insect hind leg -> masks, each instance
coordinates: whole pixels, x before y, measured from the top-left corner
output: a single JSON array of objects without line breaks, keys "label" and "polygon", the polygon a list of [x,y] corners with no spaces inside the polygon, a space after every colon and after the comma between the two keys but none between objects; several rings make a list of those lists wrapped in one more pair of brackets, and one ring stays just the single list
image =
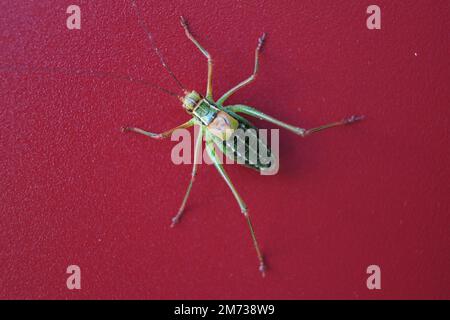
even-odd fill
[{"label": "insect hind leg", "polygon": [[243,113],[248,115],[254,117],[267,121],[290,131],[303,137],[305,137],[313,133],[326,129],[339,126],[351,124],[362,120],[366,117],[359,115],[355,115],[336,122],[330,123],[309,129],[306,129],[294,126],[274,118],[262,112],[257,109],[244,105],[231,105],[227,106],[227,110],[238,113]]},{"label": "insect hind leg", "polygon": [[314,128],[308,129],[303,132],[302,136],[305,137],[313,133],[326,129],[334,127],[346,125],[355,123],[362,120],[366,117],[362,115],[354,115],[339,121],[319,126]]},{"label": "insect hind leg", "polygon": [[235,188],[231,180],[221,164],[219,159],[215,151],[213,139],[212,141],[208,136],[206,142],[206,147],[208,154],[222,177],[225,181],[235,197],[240,207],[242,212],[245,217],[249,228],[253,243],[259,262],[259,270],[262,276],[265,277],[266,266],[255,234],[251,220],[249,216],[246,204],[244,202]]}]

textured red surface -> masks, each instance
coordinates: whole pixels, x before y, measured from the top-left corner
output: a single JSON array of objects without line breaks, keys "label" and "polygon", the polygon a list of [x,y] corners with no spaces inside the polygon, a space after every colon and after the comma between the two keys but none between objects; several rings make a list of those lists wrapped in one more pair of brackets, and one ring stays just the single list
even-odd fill
[{"label": "textured red surface", "polygon": [[[228,172],[248,205],[270,269],[264,280],[257,271],[257,262],[245,222],[234,199],[213,167],[202,165],[182,224],[171,230],[170,219],[179,206],[190,176],[190,166],[175,166],[169,158],[174,141],[155,141],[131,134],[123,135],[118,128],[127,123],[160,132],[188,119],[177,101],[142,86],[113,80],[63,75],[38,76],[27,73],[1,73],[0,244],[0,298],[265,298],[450,298],[449,135],[449,1],[375,1],[382,9],[382,31],[369,31],[365,25],[367,1],[255,1],[177,1],[141,2],[142,10],[166,59],[183,83],[203,92],[206,78],[206,61],[182,32],[178,18],[181,13],[188,19],[194,33],[215,59],[214,85],[216,97],[251,73],[256,39],[264,30],[268,35],[258,80],[229,100],[246,103],[294,124],[309,127],[353,114],[365,114],[368,120],[358,125],[332,130],[304,139],[282,130],[281,135],[281,168],[278,176],[263,176],[242,167],[228,166]],[[0,8],[1,64],[32,67],[60,67],[68,70],[89,69],[133,74],[175,89],[150,49],[128,1],[16,1],[3,3]],[[82,7],[82,30],[70,31],[65,28],[66,7],[74,2]],[[72,263],[82,267],[82,290],[70,292],[66,287],[66,267]],[[369,291],[366,287],[366,268],[373,263],[382,267],[382,291]],[[262,127],[274,127],[258,121]]]}]

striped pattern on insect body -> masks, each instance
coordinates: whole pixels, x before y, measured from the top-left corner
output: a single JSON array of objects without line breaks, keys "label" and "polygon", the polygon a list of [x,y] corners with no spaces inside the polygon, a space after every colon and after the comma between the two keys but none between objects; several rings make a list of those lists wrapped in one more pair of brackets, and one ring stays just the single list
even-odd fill
[{"label": "striped pattern on insect body", "polygon": [[217,105],[200,96],[195,90],[187,94],[183,101],[187,112],[193,115],[199,124],[203,125],[214,142],[219,149],[224,155],[240,164],[245,165],[256,170],[263,170],[270,167],[275,161],[274,156],[263,140],[259,136],[259,130],[247,120],[234,113],[227,109]]},{"label": "striped pattern on insect body", "polygon": [[[154,133],[133,127],[127,127],[122,129],[157,139],[167,138],[177,129],[199,126],[201,130],[196,140],[194,150],[194,162],[190,181],[181,205],[177,213],[172,219],[172,226],[176,225],[182,216],[197,172],[198,154],[204,137],[207,152],[213,163],[233,194],[247,222],[259,263],[259,269],[262,275],[265,275],[266,266],[248,212],[247,207],[224,169],[216,152],[216,146],[225,155],[249,167],[259,171],[271,165],[274,160],[274,156],[259,135],[258,129],[245,118],[241,114],[267,121],[303,137],[320,130],[352,123],[362,119],[362,116],[354,116],[335,122],[310,129],[305,129],[291,125],[276,119],[254,108],[244,105],[225,105],[226,100],[236,92],[250,83],[256,78],[259,66],[259,55],[265,39],[265,33],[260,37],[255,52],[255,61],[253,73],[246,79],[228,91],[216,101],[213,98],[212,82],[213,66],[211,56],[192,35],[185,20],[181,17],[181,24],[187,36],[208,60],[208,73],[206,95],[202,96],[196,91],[188,91],[175,76],[154,43],[153,38],[137,7],[136,2],[132,0],[132,4],[141,26],[146,33],[155,52],[158,56],[163,66],[176,82],[182,91],[184,95],[175,95],[182,103],[183,108],[192,118],[185,123],[162,133]],[[256,147],[247,143],[247,136],[258,142]],[[256,161],[251,160],[256,153]],[[244,146],[240,150],[239,145]]]}]

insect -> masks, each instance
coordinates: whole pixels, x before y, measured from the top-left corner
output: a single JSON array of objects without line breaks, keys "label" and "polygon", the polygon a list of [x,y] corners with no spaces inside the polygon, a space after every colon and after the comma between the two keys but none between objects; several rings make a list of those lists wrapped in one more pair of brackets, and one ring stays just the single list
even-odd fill
[{"label": "insect", "polygon": [[[154,42],[153,37],[138,8],[136,1],[132,0],[131,2],[139,21],[162,65],[176,82],[184,95],[177,96],[182,103],[182,107],[190,117],[188,121],[172,129],[159,133],[155,133],[134,127],[124,127],[123,132],[134,132],[155,139],[163,139],[169,137],[175,130],[195,126],[200,127],[200,133],[196,139],[194,150],[194,161],[190,181],[178,212],[172,219],[172,226],[176,225],[180,220],[184,212],[197,172],[197,156],[204,137],[207,152],[215,167],[233,194],[247,223],[259,263],[259,270],[264,277],[266,270],[266,265],[256,237],[248,211],[247,206],[239,194],[225,170],[216,152],[216,147],[228,157],[238,160],[256,170],[262,170],[265,165],[258,161],[250,164],[247,153],[238,153],[228,133],[240,129],[246,131],[253,130],[257,133],[257,128],[242,116],[241,114],[265,120],[290,131],[302,137],[306,137],[311,134],[328,128],[350,124],[363,119],[363,116],[354,116],[335,122],[310,129],[305,129],[291,125],[276,119],[252,107],[240,104],[230,105],[225,104],[229,97],[255,80],[259,67],[259,56],[262,49],[266,35],[264,33],[259,39],[255,50],[254,71],[249,77],[232,88],[217,100],[213,98],[212,78],[213,74],[213,61],[210,55],[196,39],[192,34],[185,19],[181,16],[181,24],[188,39],[197,47],[207,60],[208,69],[207,78],[206,94],[202,95],[194,90],[187,90],[175,76],[167,64]],[[270,154],[270,150],[257,135],[259,145],[263,146]]]},{"label": "insect", "polygon": [[[130,1],[137,17],[139,24],[147,36],[152,48],[158,57],[162,65],[178,86],[182,94],[178,94],[142,79],[134,78],[128,75],[90,70],[77,70],[70,75],[87,76],[93,76],[131,82],[159,90],[178,99],[190,118],[188,121],[172,129],[159,133],[155,133],[134,127],[124,127],[121,131],[138,133],[154,139],[163,139],[169,137],[175,130],[195,126],[200,128],[194,147],[194,160],[190,180],[178,211],[172,219],[171,226],[175,226],[180,220],[183,215],[197,173],[198,155],[204,139],[207,152],[215,167],[231,191],[240,208],[242,213],[246,220],[259,263],[259,270],[264,277],[266,270],[265,261],[256,237],[248,211],[247,206],[239,194],[225,170],[216,151],[218,149],[226,156],[257,171],[263,171],[274,159],[275,155],[271,153],[270,149],[259,136],[257,127],[245,118],[241,114],[267,121],[303,137],[328,128],[350,124],[362,120],[364,116],[352,116],[339,121],[308,129],[297,127],[276,119],[252,107],[240,104],[232,105],[226,105],[226,100],[239,90],[253,82],[258,74],[259,64],[259,57],[266,37],[264,33],[258,40],[255,52],[253,73],[246,79],[229,90],[218,99],[214,101],[212,84],[213,66],[213,61],[210,54],[199,43],[189,30],[186,20],[181,17],[181,24],[187,37],[200,51],[206,58],[208,67],[206,91],[206,95],[201,95],[198,91],[186,89],[170,69],[155,43],[152,34],[144,20],[135,0]],[[269,161],[261,161],[259,149],[257,161],[250,161],[250,155],[247,151],[251,147],[244,140],[245,152],[239,152],[233,140],[239,130],[254,137],[258,142],[258,148],[264,150]],[[1,72],[14,72],[66,74],[68,73],[58,68],[34,68],[32,71],[29,67],[21,68],[4,65],[0,67]]]}]

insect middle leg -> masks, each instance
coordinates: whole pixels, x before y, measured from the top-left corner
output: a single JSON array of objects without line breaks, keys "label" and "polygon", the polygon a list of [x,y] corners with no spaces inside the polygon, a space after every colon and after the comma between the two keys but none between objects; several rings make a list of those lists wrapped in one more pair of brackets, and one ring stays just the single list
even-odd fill
[{"label": "insect middle leg", "polygon": [[293,126],[281,121],[274,118],[256,109],[249,106],[243,105],[231,105],[227,106],[227,110],[238,113],[243,113],[272,123],[295,133],[303,137],[305,137],[313,133],[329,128],[344,125],[351,124],[358,121],[362,120],[365,116],[360,116],[354,115],[339,121],[319,126],[314,128],[308,129],[301,128]]},{"label": "insect middle leg", "polygon": [[266,35],[264,32],[261,37],[258,40],[258,44],[255,50],[255,59],[254,70],[251,76],[234,87],[224,94],[217,102],[217,104],[222,105],[226,100],[227,99],[237,91],[250,83],[255,80],[259,67],[259,54],[262,48]]},{"label": "insect middle leg", "polygon": [[129,131],[137,133],[142,134],[151,138],[157,139],[161,139],[169,137],[175,130],[188,128],[194,125],[194,119],[192,119],[187,122],[181,125],[166,131],[162,133],[155,133],[149,132],[139,128],[131,127],[122,127],[122,131],[125,132]]},{"label": "insect middle leg", "polygon": [[203,136],[203,128],[199,125],[199,130],[194,149],[194,161],[190,181],[186,192],[181,205],[176,215],[172,218],[172,222],[171,227],[174,227],[179,221],[184,212],[185,206],[189,196],[197,171],[197,166],[199,162],[199,159],[201,148]]},{"label": "insect middle leg", "polygon": [[190,31],[187,24],[186,20],[181,16],[180,19],[181,24],[185,31],[186,36],[192,41],[208,60],[208,74],[207,85],[206,98],[207,98],[212,101],[213,100],[212,91],[212,77],[213,61],[210,54],[205,50],[193,36]]},{"label": "insect middle leg", "polygon": [[246,204],[244,202],[235,188],[231,180],[221,164],[219,159],[216,153],[213,140],[207,136],[206,139],[206,149],[210,158],[213,162],[216,168],[231,190],[239,205],[241,209],[241,211],[245,217],[249,228],[252,239],[257,255],[260,265],[259,270],[264,278],[265,272],[266,268],[262,254],[258,244],[251,220],[249,216]]}]

